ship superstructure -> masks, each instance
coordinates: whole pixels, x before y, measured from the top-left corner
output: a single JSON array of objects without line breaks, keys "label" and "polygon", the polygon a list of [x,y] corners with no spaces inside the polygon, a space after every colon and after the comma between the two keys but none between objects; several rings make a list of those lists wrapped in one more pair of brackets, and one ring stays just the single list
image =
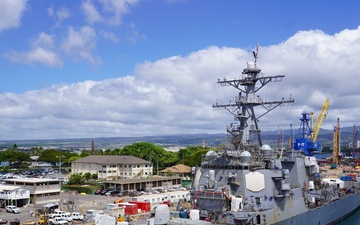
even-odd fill
[{"label": "ship superstructure", "polygon": [[[302,148],[286,150],[280,154],[272,150],[270,146],[262,144],[259,124],[260,118],[281,104],[287,104],[295,102],[291,97],[287,100],[283,99],[276,101],[266,101],[256,93],[272,81],[280,82],[285,75],[265,76],[257,66],[257,48],[254,54],[255,62],[249,62],[239,78],[231,80],[224,79],[217,82],[222,86],[231,86],[240,91],[234,103],[224,104],[215,103],[212,107],[225,109],[231,113],[237,122],[227,126],[227,132],[230,137],[225,148],[217,152],[209,151],[206,155],[201,166],[196,168],[191,190],[191,201],[192,209],[199,210],[200,219],[220,224],[236,224],[240,225],[251,224],[317,224],[330,224],[339,220],[360,206],[359,183],[351,180],[329,179],[322,179],[315,157],[303,153]],[[258,116],[255,111],[258,105],[266,110]]]}]

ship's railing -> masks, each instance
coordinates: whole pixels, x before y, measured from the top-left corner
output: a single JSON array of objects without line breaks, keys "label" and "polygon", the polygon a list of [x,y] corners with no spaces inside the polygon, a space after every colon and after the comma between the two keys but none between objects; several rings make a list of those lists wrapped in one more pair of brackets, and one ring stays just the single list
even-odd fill
[{"label": "ship's railing", "polygon": [[221,192],[205,191],[196,191],[196,199],[200,198],[203,199],[223,199],[225,198],[223,193]]}]

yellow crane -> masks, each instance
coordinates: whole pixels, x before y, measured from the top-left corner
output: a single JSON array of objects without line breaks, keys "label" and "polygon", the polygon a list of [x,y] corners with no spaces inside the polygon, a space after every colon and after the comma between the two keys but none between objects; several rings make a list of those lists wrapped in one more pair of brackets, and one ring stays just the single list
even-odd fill
[{"label": "yellow crane", "polygon": [[[313,127],[313,131],[311,135],[312,137],[313,142],[316,142],[323,120],[326,118],[328,111],[329,103],[329,99],[326,99],[323,105],[318,117],[314,126]],[[311,114],[313,115],[313,111]]]},{"label": "yellow crane", "polygon": [[340,126],[339,119],[338,117],[336,126],[334,126],[334,131],[333,144],[332,161],[333,165],[330,167],[334,168],[334,167],[336,168],[337,163],[338,165],[339,150],[339,146],[340,138],[339,140]]}]

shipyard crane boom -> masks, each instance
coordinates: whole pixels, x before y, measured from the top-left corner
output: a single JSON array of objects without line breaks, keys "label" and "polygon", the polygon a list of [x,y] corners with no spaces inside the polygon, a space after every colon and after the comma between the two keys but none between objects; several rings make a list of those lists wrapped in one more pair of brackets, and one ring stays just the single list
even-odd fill
[{"label": "shipyard crane boom", "polygon": [[339,152],[340,138],[339,140],[340,128],[340,124],[339,119],[338,117],[336,126],[334,126],[334,130],[333,145],[332,159],[332,163],[337,165],[338,164]]},{"label": "shipyard crane boom", "polygon": [[359,132],[358,128],[357,130],[355,125],[354,123],[353,134],[352,147],[353,153],[353,157],[355,160],[356,156],[357,140],[358,130]]},{"label": "shipyard crane boom", "polygon": [[323,121],[326,117],[328,112],[329,103],[329,99],[326,99],[326,100],[323,105],[319,115],[313,128],[312,136],[313,142],[316,142],[320,129],[321,126]]}]

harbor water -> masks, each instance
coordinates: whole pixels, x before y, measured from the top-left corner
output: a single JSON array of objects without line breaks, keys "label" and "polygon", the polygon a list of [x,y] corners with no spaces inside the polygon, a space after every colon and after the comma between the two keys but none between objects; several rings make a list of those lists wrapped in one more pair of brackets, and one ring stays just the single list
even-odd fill
[{"label": "harbor water", "polygon": [[352,214],[346,218],[342,221],[336,224],[337,225],[356,225],[360,224],[360,209],[357,210]]}]

